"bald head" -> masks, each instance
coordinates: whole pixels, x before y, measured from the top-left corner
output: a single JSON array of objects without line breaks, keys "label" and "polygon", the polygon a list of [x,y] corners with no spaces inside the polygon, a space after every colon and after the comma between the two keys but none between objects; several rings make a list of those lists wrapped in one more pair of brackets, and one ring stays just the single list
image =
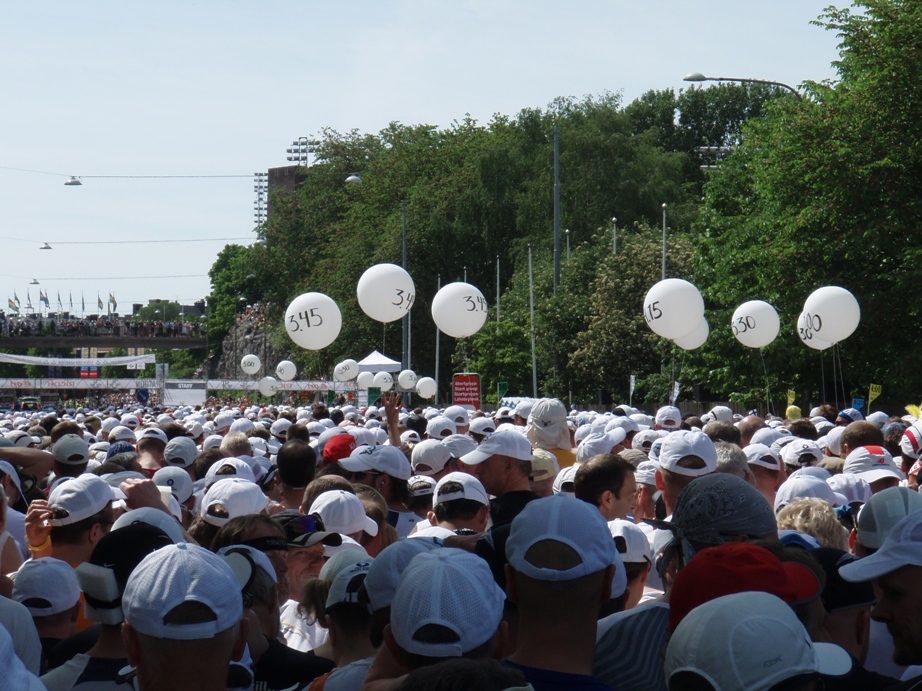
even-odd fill
[{"label": "bald head", "polygon": [[745,448],[750,442],[752,437],[758,430],[767,426],[764,420],[755,415],[751,415],[746,417],[741,421],[738,426],[741,438],[740,448]]}]

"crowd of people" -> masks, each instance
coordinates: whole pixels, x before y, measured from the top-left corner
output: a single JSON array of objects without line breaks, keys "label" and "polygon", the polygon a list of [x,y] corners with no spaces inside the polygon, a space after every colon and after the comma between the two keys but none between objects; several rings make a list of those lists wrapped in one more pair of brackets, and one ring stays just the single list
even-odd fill
[{"label": "crowd of people", "polygon": [[823,405],[805,414],[792,405],[783,419],[739,414],[724,405],[692,417],[669,405],[647,413],[623,404],[611,412],[569,411],[559,399],[525,400],[489,415],[459,406],[406,409],[392,392],[379,407],[211,405],[168,409],[125,402],[63,415],[11,413],[0,417],[0,688],[41,690],[234,690],[551,689],[691,690],[922,689],[922,496],[919,491],[922,420]]},{"label": "crowd of people", "polygon": [[0,334],[4,337],[53,337],[70,336],[95,337],[100,336],[168,338],[188,337],[193,338],[203,337],[205,327],[197,321],[177,320],[152,320],[141,321],[123,317],[104,316],[80,319],[53,317],[21,317],[17,315],[0,314]]}]

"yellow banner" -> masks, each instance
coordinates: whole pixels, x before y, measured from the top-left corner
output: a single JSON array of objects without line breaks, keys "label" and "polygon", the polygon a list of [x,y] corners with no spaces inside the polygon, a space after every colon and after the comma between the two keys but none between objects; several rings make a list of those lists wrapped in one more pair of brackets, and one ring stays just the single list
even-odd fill
[{"label": "yellow banner", "polygon": [[796,399],[796,392],[792,390],[788,390],[787,393],[787,403],[788,405],[792,405]]},{"label": "yellow banner", "polygon": [[869,388],[868,406],[877,398],[880,396],[882,389],[881,385],[871,384]]}]

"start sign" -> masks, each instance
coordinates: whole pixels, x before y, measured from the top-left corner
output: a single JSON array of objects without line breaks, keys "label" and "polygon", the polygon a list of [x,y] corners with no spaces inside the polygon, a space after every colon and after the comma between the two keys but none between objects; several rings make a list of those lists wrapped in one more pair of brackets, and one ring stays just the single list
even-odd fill
[{"label": "start sign", "polygon": [[462,406],[476,410],[480,408],[481,395],[480,382],[480,375],[475,373],[458,373],[453,376],[452,389],[452,396],[453,404]]}]

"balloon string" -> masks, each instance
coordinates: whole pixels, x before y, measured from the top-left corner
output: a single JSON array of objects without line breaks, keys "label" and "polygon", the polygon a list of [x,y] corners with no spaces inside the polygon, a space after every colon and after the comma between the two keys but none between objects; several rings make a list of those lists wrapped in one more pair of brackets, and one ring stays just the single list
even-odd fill
[{"label": "balloon string", "polygon": [[842,362],[841,350],[837,343],[835,347],[837,355],[839,362],[839,373],[842,392],[843,401],[843,405],[848,405],[848,400],[846,395],[846,391],[844,385],[844,370]]},{"label": "balloon string", "polygon": [[833,384],[834,394],[836,405],[837,410],[840,410],[841,408],[839,404],[839,393],[837,381],[836,376],[836,368],[835,347],[833,346],[832,356],[833,374]]},{"label": "balloon string", "polygon": [[820,351],[821,367],[821,383],[822,387],[821,396],[821,404],[826,404],[825,374],[824,363],[824,351]]},{"label": "balloon string", "polygon": [[768,413],[773,416],[773,409],[769,379],[767,369],[762,350],[762,348],[759,348],[759,355],[762,363],[765,380]]}]

